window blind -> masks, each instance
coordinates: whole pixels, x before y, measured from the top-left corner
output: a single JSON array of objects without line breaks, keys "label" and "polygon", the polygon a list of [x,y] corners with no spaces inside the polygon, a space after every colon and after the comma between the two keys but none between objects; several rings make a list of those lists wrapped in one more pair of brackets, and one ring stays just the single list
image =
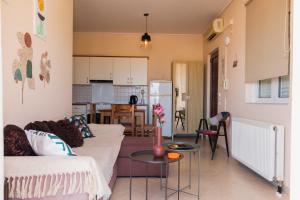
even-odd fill
[{"label": "window blind", "polygon": [[288,33],[289,35],[288,26],[288,6],[289,8],[288,0],[250,0],[246,6],[246,63],[245,78],[246,82],[252,82],[288,75],[288,62],[289,54]]}]

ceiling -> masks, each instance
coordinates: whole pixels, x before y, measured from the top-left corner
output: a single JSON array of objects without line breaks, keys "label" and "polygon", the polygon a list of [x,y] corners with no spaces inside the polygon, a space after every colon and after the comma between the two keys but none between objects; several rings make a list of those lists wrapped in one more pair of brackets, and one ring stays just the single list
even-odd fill
[{"label": "ceiling", "polygon": [[78,31],[126,33],[130,33],[145,32],[145,19],[143,15],[146,12],[150,13],[148,20],[148,32],[153,33],[191,34],[196,34],[203,33],[207,28],[212,19],[218,15],[232,0],[74,0],[74,30]]}]

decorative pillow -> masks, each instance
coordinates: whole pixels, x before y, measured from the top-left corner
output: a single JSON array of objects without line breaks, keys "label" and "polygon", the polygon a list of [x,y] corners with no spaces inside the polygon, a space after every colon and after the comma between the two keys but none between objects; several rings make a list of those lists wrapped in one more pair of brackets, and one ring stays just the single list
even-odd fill
[{"label": "decorative pillow", "polygon": [[36,155],[31,147],[29,142],[24,131],[20,128],[14,125],[7,125],[4,129],[4,155],[7,156],[34,156]]},{"label": "decorative pillow", "polygon": [[75,115],[73,116],[68,120],[77,127],[80,131],[83,137],[83,138],[87,138],[94,137],[94,136],[88,126],[87,123],[86,119],[84,115]]},{"label": "decorative pillow", "polygon": [[59,137],[64,141],[71,147],[78,147],[82,146],[84,142],[83,137],[81,133],[77,127],[71,123],[68,119],[63,119],[65,120],[60,120],[56,122],[51,121],[47,122],[48,126],[51,130],[50,132],[53,133]]},{"label": "decorative pillow", "polygon": [[36,121],[34,122],[32,122],[28,124],[24,127],[24,130],[36,130],[46,132],[51,132],[51,131],[46,122]]},{"label": "decorative pillow", "polygon": [[62,140],[57,136],[51,133],[41,132],[43,131],[30,130],[26,130],[25,132],[29,142],[32,148],[37,155],[46,156],[56,156],[54,155],[69,156],[76,155],[73,151],[69,145],[68,145]]}]

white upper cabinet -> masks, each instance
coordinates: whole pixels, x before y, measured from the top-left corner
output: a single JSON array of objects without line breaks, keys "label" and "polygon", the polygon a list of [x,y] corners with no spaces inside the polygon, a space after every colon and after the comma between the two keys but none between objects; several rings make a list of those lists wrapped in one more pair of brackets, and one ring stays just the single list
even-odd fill
[{"label": "white upper cabinet", "polygon": [[147,85],[147,62],[148,64],[147,58],[114,58],[113,61],[113,84],[116,85]]},{"label": "white upper cabinet", "polygon": [[126,58],[113,58],[113,84],[116,85],[131,85],[130,78],[130,72],[131,64],[130,59]]},{"label": "white upper cabinet", "polygon": [[147,58],[131,58],[131,84],[134,85],[147,85],[147,68],[148,62]]},{"label": "white upper cabinet", "polygon": [[147,85],[148,58],[137,58],[115,57],[73,57],[73,84],[90,84],[90,80],[98,80],[113,81],[113,85]]},{"label": "white upper cabinet", "polygon": [[110,57],[90,57],[90,80],[113,80],[113,59]]},{"label": "white upper cabinet", "polygon": [[74,57],[73,60],[73,84],[89,84],[89,74],[90,66],[89,68],[90,62],[90,58],[88,57]]}]

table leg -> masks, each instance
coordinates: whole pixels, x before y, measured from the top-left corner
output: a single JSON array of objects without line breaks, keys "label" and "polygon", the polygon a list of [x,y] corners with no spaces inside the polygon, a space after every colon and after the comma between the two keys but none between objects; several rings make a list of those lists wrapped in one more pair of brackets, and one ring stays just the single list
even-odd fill
[{"label": "table leg", "polygon": [[168,196],[168,168],[169,164],[170,163],[166,162],[166,178],[165,193],[165,200],[167,200]]},{"label": "table leg", "polygon": [[191,172],[192,168],[191,170],[192,160],[192,152],[189,152],[189,189],[191,189]]},{"label": "table leg", "polygon": [[148,200],[148,164],[146,164],[146,200]]},{"label": "table leg", "polygon": [[132,192],[131,194],[132,190],[132,160],[130,160],[130,185],[129,198],[131,200]]},{"label": "table leg", "polygon": [[144,137],[144,132],[145,118],[145,113],[143,113],[142,115],[141,126],[142,131],[141,129],[142,137]]},{"label": "table leg", "polygon": [[104,113],[100,112],[100,124],[104,124]]},{"label": "table leg", "polygon": [[180,160],[178,160],[178,186],[177,190],[178,194],[178,200],[180,199]]},{"label": "table leg", "polygon": [[198,167],[197,166],[198,169],[198,199],[200,199],[200,150],[198,150],[198,165],[197,163]]},{"label": "table leg", "polygon": [[162,191],[162,176],[163,168],[163,164],[160,165],[160,171],[161,169],[160,174],[160,188]]}]

